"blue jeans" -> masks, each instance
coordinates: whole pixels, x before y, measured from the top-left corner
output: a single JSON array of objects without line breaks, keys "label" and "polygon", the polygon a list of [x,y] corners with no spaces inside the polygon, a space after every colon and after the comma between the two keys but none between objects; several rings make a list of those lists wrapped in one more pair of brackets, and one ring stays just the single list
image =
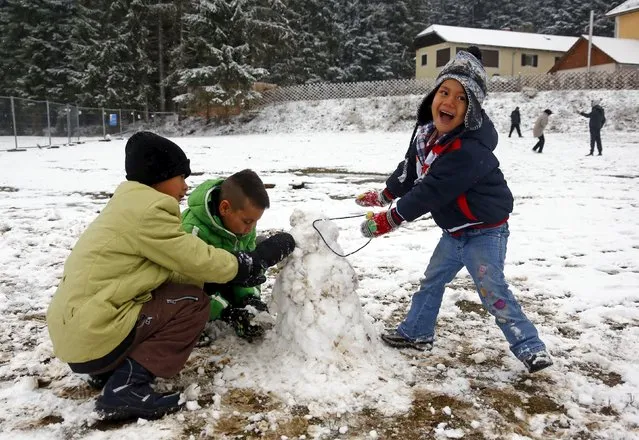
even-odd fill
[{"label": "blue jeans", "polygon": [[539,338],[536,328],[523,312],[517,300],[510,290],[503,273],[508,238],[509,234],[508,224],[492,228],[466,230],[458,238],[444,232],[432,256],[419,289],[413,296],[409,312],[397,330],[403,337],[415,341],[434,341],[435,327],[446,284],[465,266],[473,279],[483,306],[495,319],[496,323],[507,339],[511,351],[518,359],[522,360],[534,353],[545,349],[545,345]]}]

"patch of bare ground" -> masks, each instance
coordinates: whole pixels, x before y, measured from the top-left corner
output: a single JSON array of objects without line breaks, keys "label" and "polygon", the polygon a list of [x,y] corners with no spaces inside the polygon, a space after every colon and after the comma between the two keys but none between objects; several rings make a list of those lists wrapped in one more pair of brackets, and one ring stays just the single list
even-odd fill
[{"label": "patch of bare ground", "polygon": [[565,408],[553,400],[550,396],[546,395],[542,387],[529,384],[528,380],[514,384],[513,388],[496,388],[484,386],[482,383],[476,382],[471,385],[478,401],[481,402],[481,406],[491,411],[495,423],[503,433],[512,433],[533,438],[539,437],[530,431],[529,417],[540,414],[565,414]]},{"label": "patch of bare ground", "polygon": [[609,387],[613,387],[624,383],[623,379],[622,379],[620,374],[610,371],[605,371],[601,366],[594,363],[587,363],[577,363],[576,366],[587,376],[591,378],[596,379],[600,381]]},{"label": "patch of bare ground", "polygon": [[478,314],[481,316],[487,316],[488,312],[483,308],[482,304],[466,300],[460,300],[455,303],[458,308],[464,313],[469,313],[473,312]]},{"label": "patch of bare ground", "polygon": [[[378,434],[380,439],[426,439],[433,438],[433,430],[442,423],[446,423],[446,429],[464,429],[464,439],[477,440],[484,440],[485,438],[480,429],[471,428],[471,421],[475,419],[473,415],[473,405],[469,402],[460,400],[447,395],[419,390],[415,392],[412,408],[404,415],[388,417],[383,415],[372,409],[367,409],[349,418],[349,438],[363,438],[370,430],[375,430]],[[444,409],[449,407],[450,411]]]}]

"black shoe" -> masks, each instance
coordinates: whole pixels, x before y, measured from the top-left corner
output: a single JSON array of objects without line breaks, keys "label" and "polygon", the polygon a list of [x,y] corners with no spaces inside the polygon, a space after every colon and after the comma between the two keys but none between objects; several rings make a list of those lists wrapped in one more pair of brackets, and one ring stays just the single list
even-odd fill
[{"label": "black shoe", "polygon": [[265,329],[259,325],[254,324],[250,321],[254,318],[254,315],[244,308],[239,308],[227,307],[221,312],[220,319],[233,327],[237,336],[251,342],[262,337],[265,333]]},{"label": "black shoe", "polygon": [[593,154],[591,151],[590,153],[585,156],[592,156]]},{"label": "black shoe", "polygon": [[113,375],[113,371],[103,373],[94,375],[89,375],[89,379],[87,381],[88,385],[92,388],[96,390],[102,390],[110,377]]},{"label": "black shoe", "polygon": [[600,152],[599,151],[598,156],[601,156],[603,154]]},{"label": "black shoe", "polygon": [[263,302],[260,298],[256,296],[250,295],[245,298],[243,302],[243,306],[246,307],[246,306],[250,306],[254,308],[259,312],[269,312],[267,304]]},{"label": "black shoe", "polygon": [[420,351],[428,351],[432,350],[433,346],[433,341],[412,341],[404,337],[394,330],[393,330],[381,335],[381,339],[388,345],[395,348],[411,348]]},{"label": "black shoe", "polygon": [[522,361],[528,370],[529,373],[534,373],[553,365],[553,362],[550,356],[546,350],[541,351],[537,352],[522,360]]},{"label": "black shoe", "polygon": [[150,420],[160,418],[167,414],[178,411],[181,407],[179,403],[179,393],[157,393],[151,388],[150,383],[154,378],[152,374],[141,365],[131,358],[126,358],[121,366],[115,370],[105,385],[103,390],[96,403],[96,411],[106,420],[122,420],[142,418]]}]

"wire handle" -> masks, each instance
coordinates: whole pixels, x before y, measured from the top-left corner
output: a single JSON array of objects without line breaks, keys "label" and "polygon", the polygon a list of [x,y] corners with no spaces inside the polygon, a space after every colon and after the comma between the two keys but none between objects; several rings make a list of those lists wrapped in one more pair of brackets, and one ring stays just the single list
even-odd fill
[{"label": "wire handle", "polygon": [[338,220],[344,219],[355,218],[359,217],[366,216],[366,214],[359,214],[357,215],[331,218],[323,219],[317,219],[312,222],[312,226],[317,232],[322,240],[329,249],[335,254],[341,257],[346,257],[351,255],[361,250],[371,242],[372,238],[371,238],[363,245],[357,249],[349,253],[343,254],[336,252],[327,242],[320,231],[315,225],[316,223],[321,221]]}]

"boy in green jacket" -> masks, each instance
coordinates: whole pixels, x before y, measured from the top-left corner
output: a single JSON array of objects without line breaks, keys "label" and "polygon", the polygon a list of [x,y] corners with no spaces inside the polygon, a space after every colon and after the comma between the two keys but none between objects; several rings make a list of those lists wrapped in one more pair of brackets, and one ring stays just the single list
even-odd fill
[{"label": "boy in green jacket", "polygon": [[[182,226],[186,232],[199,237],[208,244],[231,252],[238,251],[253,251],[256,247],[256,225],[270,204],[269,197],[262,181],[254,171],[246,169],[225,178],[207,180],[196,187],[188,198],[188,207],[182,215]],[[232,325],[237,335],[250,341],[264,332],[260,326],[250,324],[251,315],[244,307],[251,306],[260,311],[268,311],[267,306],[260,298],[259,286],[247,287],[229,284],[207,283],[204,287],[205,292],[211,296],[209,320],[220,319]]]},{"label": "boy in green jacket", "polygon": [[279,234],[262,243],[252,252],[230,252],[210,246],[182,230],[179,205],[187,190],[185,180],[191,173],[189,160],[179,146],[167,139],[149,132],[138,132],[128,140],[125,151],[126,181],[119,185],[109,202],[78,239],[66,261],[60,282],[47,311],[47,324],[55,355],[75,372],[91,375],[93,387],[103,388],[95,407],[104,419],[157,418],[180,409],[179,393],[157,393],[150,386],[155,376],[167,378],[176,375],[183,367],[209,318],[209,299],[202,289],[204,282],[227,283],[253,287],[261,282],[265,268],[275,264],[294,249],[295,243],[290,234]]}]

